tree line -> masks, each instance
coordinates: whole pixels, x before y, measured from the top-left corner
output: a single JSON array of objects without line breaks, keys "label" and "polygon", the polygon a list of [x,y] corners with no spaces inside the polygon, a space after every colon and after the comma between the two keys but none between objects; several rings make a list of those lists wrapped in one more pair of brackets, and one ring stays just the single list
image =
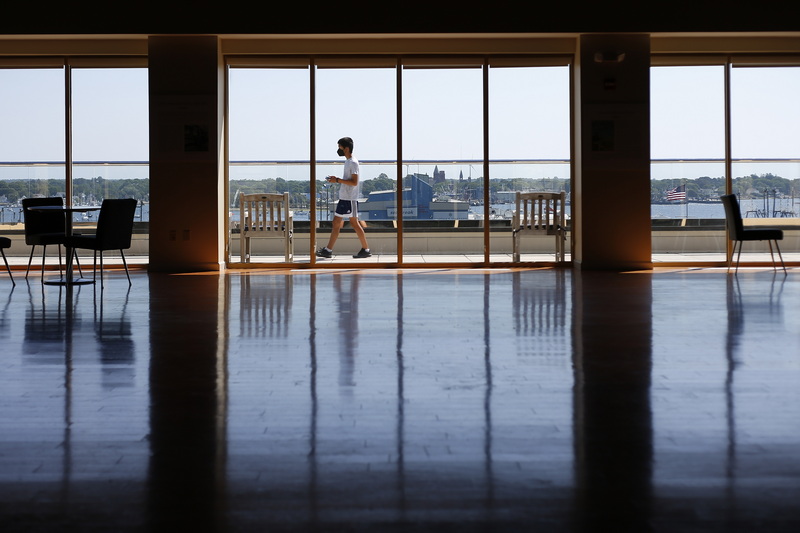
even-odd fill
[{"label": "tree line", "polygon": [[[238,205],[238,196],[242,194],[265,193],[278,193],[289,192],[291,205],[301,207],[307,206],[310,189],[308,181],[266,178],[259,180],[250,179],[242,180],[230,180],[231,205]],[[529,190],[565,190],[569,192],[570,186],[569,180],[557,178],[508,178],[506,179],[493,179],[490,183],[490,194],[493,198],[497,192],[506,191]],[[440,195],[459,198],[482,198],[483,192],[482,177],[469,180],[448,179],[435,183],[430,176],[417,173],[417,177],[431,183],[435,195]],[[396,190],[396,182],[382,172],[378,177],[361,180],[361,195],[366,198],[371,192]],[[318,194],[323,195],[334,187],[323,180],[316,180],[316,190]]]},{"label": "tree line", "polygon": [[[769,173],[759,175],[753,174],[746,176],[737,177],[732,180],[732,191],[744,199],[753,199],[762,198],[766,195],[790,197],[800,196],[800,179],[788,179]],[[704,177],[690,179],[671,179],[651,180],[651,200],[655,203],[664,201],[667,192],[681,185],[685,185],[687,199],[698,201],[718,200],[720,196],[726,193],[725,177]]]},{"label": "tree line", "polygon": [[[667,192],[680,185],[685,185],[687,199],[698,201],[718,200],[726,191],[725,178],[704,176],[697,178],[683,178],[651,180],[651,198],[654,203],[664,201]],[[762,198],[765,194],[791,197],[800,195],[800,179],[788,179],[768,173],[760,175],[753,174],[734,178],[732,182],[733,192],[744,198]],[[263,192],[270,193],[289,192],[292,197],[292,205],[306,205],[310,187],[307,181],[290,181],[279,178],[271,179],[259,180],[230,180],[231,192],[239,191],[243,194]],[[569,179],[553,177],[554,178],[506,178],[490,180],[490,197],[494,198],[497,192],[550,190],[570,192],[571,186]],[[471,192],[473,198],[482,198],[483,193],[482,177],[469,180],[446,179],[442,182],[436,183],[426,175],[417,175],[432,184],[435,194],[464,197],[466,192]],[[361,192],[364,197],[375,191],[394,190],[396,186],[395,181],[382,174],[375,178],[363,180]],[[318,180],[316,186],[317,193],[324,193],[329,185],[324,181]],[[231,200],[234,204],[237,200],[232,196]]]},{"label": "tree line", "polygon": [[[105,198],[134,198],[147,203],[150,199],[149,178],[119,179],[96,178],[74,178],[73,183],[73,196],[80,203],[99,203]],[[230,180],[231,205],[238,205],[238,194],[290,192],[292,205],[300,207],[309,205],[310,182],[302,180],[286,180],[281,178]],[[697,178],[651,180],[651,200],[655,203],[664,201],[667,192],[681,185],[685,185],[687,199],[698,201],[717,200],[725,191],[725,178],[704,176]],[[800,179],[788,179],[768,173],[760,175],[754,174],[733,178],[733,191],[743,198],[761,198],[765,196],[800,196]],[[64,196],[66,188],[64,179],[0,179],[0,197],[10,204],[16,204],[23,198],[37,196]],[[490,195],[493,199],[498,192],[525,190],[560,190],[571,191],[569,179],[555,178],[507,178],[490,180]],[[482,177],[469,180],[446,179],[435,184],[428,175],[417,175],[432,184],[435,194],[461,198],[483,198]],[[370,192],[396,189],[395,181],[384,174],[362,181],[362,195],[366,197]],[[332,190],[331,185],[323,180],[316,180],[317,193],[323,195]]]},{"label": "tree line", "polygon": [[[73,178],[73,197],[83,204],[101,203],[104,198],[133,198],[148,203],[150,198],[149,178],[119,179],[107,179],[99,177],[96,178]],[[64,179],[8,179],[0,181],[0,198],[5,197],[5,201],[10,204],[16,204],[24,198],[39,196],[66,196],[66,183]]]}]

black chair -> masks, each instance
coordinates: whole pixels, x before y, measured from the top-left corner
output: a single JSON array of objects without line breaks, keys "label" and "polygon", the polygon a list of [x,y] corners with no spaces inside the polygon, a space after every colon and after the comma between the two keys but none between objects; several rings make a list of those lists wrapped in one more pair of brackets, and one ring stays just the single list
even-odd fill
[{"label": "black chair", "polygon": [[11,242],[10,238],[4,237],[0,237],[0,254],[1,254],[7,270],[10,277],[13,285],[16,285],[8,262],[4,250],[11,247]]},{"label": "black chair", "polygon": [[64,206],[62,197],[48,197],[40,198],[26,198],[22,200],[25,240],[26,244],[31,246],[31,251],[26,272],[26,279],[28,276],[35,248],[38,244],[43,247],[42,258],[42,274],[44,272],[47,245],[57,245],[59,254],[59,271],[62,267],[61,247],[65,239],[65,214],[60,211],[30,211],[29,207],[50,206]]},{"label": "black chair", "polygon": [[[772,245],[774,243],[780,259],[783,270],[786,274],[786,268],[777,241],[783,239],[783,230],[775,228],[745,228],[742,221],[740,207],[737,199],[734,194],[720,196],[725,210],[727,225],[730,239],[735,244],[730,258],[728,262],[728,273],[730,269],[733,259],[733,253],[737,253],[735,273],[738,272],[739,260],[743,243],[745,241],[768,241],[770,252],[775,270],[777,270],[777,265],[775,261]],[[738,253],[735,251],[738,244]]]},{"label": "black chair", "polygon": [[75,235],[66,240],[66,247],[74,249],[86,249],[94,251],[94,276],[96,280],[97,252],[100,252],[101,287],[103,283],[102,273],[103,269],[103,251],[120,250],[127,277],[130,285],[131,281],[123,250],[130,248],[131,244],[134,218],[138,200],[132,199],[106,199],[102,203],[98,218],[96,233],[92,235]]}]

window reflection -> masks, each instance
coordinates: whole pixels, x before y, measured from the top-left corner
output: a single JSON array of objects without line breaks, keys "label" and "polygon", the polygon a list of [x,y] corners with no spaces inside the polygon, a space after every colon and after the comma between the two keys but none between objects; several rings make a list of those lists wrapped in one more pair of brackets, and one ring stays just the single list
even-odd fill
[{"label": "window reflection", "polygon": [[[496,511],[498,490],[509,483],[528,483],[529,476],[544,475],[558,486],[571,484],[571,416],[572,376],[566,340],[569,329],[568,274],[558,269],[537,272],[464,275],[333,271],[308,273],[225,276],[232,284],[229,299],[231,329],[241,333],[230,339],[227,466],[228,483],[239,494],[267,494],[274,490],[303,491],[308,506],[290,511],[294,523],[315,524],[328,520],[332,503],[350,498],[360,506],[381,505],[395,516],[413,518],[422,509],[418,494],[431,495],[423,465],[435,459],[442,475],[434,498],[463,489],[471,513],[487,516]],[[251,297],[282,308],[289,301],[294,309],[281,314],[281,333],[265,337],[258,330],[235,322],[261,319],[264,313],[239,312],[254,306],[244,300]],[[558,468],[552,469],[553,456],[534,452],[540,447],[558,446]],[[280,505],[266,497],[258,505],[264,510]],[[509,454],[520,454],[518,466],[509,468]],[[308,314],[295,312],[301,302],[307,302]],[[546,400],[561,391],[564,402]],[[234,494],[228,501],[235,510],[240,505]],[[523,370],[535,358],[536,372]],[[461,484],[469,478],[468,490]]]},{"label": "window reflection", "polygon": [[538,272],[536,276],[519,273],[513,274],[513,315],[515,332],[518,340],[518,352],[520,356],[528,357],[542,365],[552,364],[563,365],[570,352],[567,324],[567,300],[569,296],[566,285],[566,272],[561,269],[554,269]]},{"label": "window reflection", "polygon": [[240,317],[240,336],[267,338],[287,336],[292,306],[292,277],[285,278],[281,276],[243,276],[240,284],[241,292],[239,311]]},{"label": "window reflection", "polygon": [[[726,369],[724,381],[725,399],[725,417],[727,438],[725,460],[725,471],[728,482],[729,496],[734,498],[739,476],[745,478],[754,466],[748,459],[747,445],[751,431],[761,431],[763,439],[764,427],[759,424],[759,430],[754,429],[754,419],[759,418],[755,413],[771,412],[780,413],[781,409],[754,404],[747,394],[743,394],[752,378],[747,369],[754,355],[763,361],[791,353],[790,349],[780,354],[773,351],[764,352],[758,345],[753,345],[753,331],[758,331],[762,335],[787,328],[784,305],[783,293],[787,277],[775,272],[766,292],[764,282],[755,287],[751,279],[740,280],[738,276],[727,276],[726,297],[728,320],[725,335],[725,357]],[[777,427],[783,427],[779,421],[773,421]]]},{"label": "window reflection", "polygon": [[105,298],[95,298],[94,305],[94,326],[103,373],[103,387],[109,390],[113,390],[118,387],[131,387],[135,385],[136,372],[135,367],[135,344],[131,320],[127,312],[129,298],[133,286],[129,286],[121,302],[116,301],[112,304],[108,303]]}]

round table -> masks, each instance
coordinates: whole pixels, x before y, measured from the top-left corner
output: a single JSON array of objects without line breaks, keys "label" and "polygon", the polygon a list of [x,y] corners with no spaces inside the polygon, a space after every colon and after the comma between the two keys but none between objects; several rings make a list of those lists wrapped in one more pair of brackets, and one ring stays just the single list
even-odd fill
[{"label": "round table", "polygon": [[[56,210],[65,212],[65,236],[68,238],[72,236],[72,227],[73,225],[72,214],[78,212],[84,212],[99,211],[101,207],[93,206],[38,206],[27,208],[32,211],[51,211]],[[69,286],[94,283],[94,279],[89,278],[73,277],[73,248],[65,245],[67,257],[67,262],[65,276],[61,278],[46,280],[43,282],[48,285],[65,285]]]}]

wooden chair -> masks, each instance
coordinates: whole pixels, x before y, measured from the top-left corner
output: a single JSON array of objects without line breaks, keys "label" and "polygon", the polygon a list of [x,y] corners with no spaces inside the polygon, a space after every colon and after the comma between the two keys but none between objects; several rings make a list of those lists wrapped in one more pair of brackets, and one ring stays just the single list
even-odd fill
[{"label": "wooden chair", "polygon": [[266,193],[244,194],[240,196],[240,253],[242,262],[250,262],[251,254],[251,239],[260,238],[282,239],[284,243],[285,262],[293,261],[293,216],[289,208],[289,192],[281,194],[270,194]]},{"label": "wooden chair", "polygon": [[565,253],[566,231],[564,213],[566,195],[564,191],[559,192],[546,192],[516,193],[516,207],[512,222],[512,241],[513,261],[519,262],[521,251],[521,238],[529,236],[554,236],[556,243],[555,255],[556,261],[561,262],[565,261]]},{"label": "wooden chair", "polygon": [[[777,264],[774,257],[772,243],[774,243],[784,271],[786,274],[786,269],[778,244],[778,240],[783,240],[783,230],[776,228],[769,228],[765,227],[753,228],[745,228],[743,224],[739,203],[735,195],[729,194],[720,197],[725,210],[727,226],[730,240],[733,241],[733,249],[728,262],[728,273],[730,270],[734,253],[736,253],[736,268],[735,273],[738,273],[739,260],[743,243],[745,241],[768,241],[769,247],[774,269],[777,270]],[[738,253],[735,252],[738,244]]]}]

